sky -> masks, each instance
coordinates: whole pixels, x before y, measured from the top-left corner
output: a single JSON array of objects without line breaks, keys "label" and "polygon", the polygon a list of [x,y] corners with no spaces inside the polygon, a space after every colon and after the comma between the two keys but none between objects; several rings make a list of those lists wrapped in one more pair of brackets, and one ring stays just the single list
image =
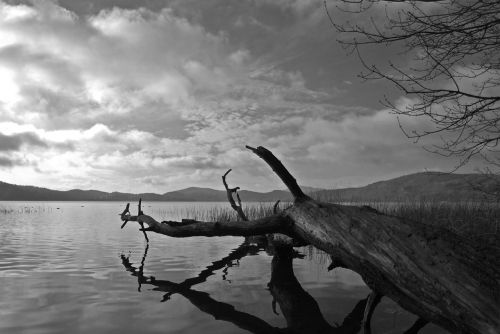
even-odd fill
[{"label": "sky", "polygon": [[[192,186],[222,188],[221,176],[229,168],[234,169],[228,178],[230,185],[252,190],[267,191],[284,187],[264,162],[246,149],[244,145],[263,146],[274,152],[302,185],[325,188],[357,186],[416,172],[430,171],[451,171],[457,162],[423,150],[422,145],[432,145],[437,138],[415,143],[403,134],[394,115],[379,102],[386,95],[400,107],[411,103],[411,97],[404,96],[382,81],[362,81],[358,76],[362,69],[359,60],[340,46],[321,0],[171,0],[134,1],[130,0],[42,0],[38,1],[0,1],[0,181],[66,190],[76,188],[109,191],[162,193]],[[395,50],[380,48],[366,52],[375,61],[389,59]],[[344,21],[346,14],[337,10],[335,0],[327,1],[333,20]],[[408,129],[421,129],[426,126],[425,119],[402,120]],[[460,171],[466,172],[476,168],[472,163]]]}]

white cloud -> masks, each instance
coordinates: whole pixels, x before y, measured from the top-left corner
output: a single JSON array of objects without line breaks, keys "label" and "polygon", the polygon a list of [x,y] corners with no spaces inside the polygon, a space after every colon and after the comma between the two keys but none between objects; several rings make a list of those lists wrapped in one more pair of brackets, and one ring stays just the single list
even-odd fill
[{"label": "white cloud", "polygon": [[20,101],[19,88],[16,83],[15,77],[15,73],[7,68],[3,67],[0,67],[0,103],[4,103],[8,107]]},{"label": "white cloud", "polygon": [[234,63],[237,65],[241,65],[250,58],[250,53],[248,50],[240,49],[230,54],[229,59]]},{"label": "white cloud", "polygon": [[[212,84],[224,82],[235,68],[224,65],[232,59],[224,37],[208,33],[202,27],[175,16],[167,8],[155,14],[147,9],[125,10],[117,8],[102,11],[95,16],[80,17],[50,1],[36,1],[33,6],[1,4],[0,29],[3,39],[10,41],[0,49],[0,67],[3,75],[1,85],[4,89],[0,100],[6,104],[0,111],[0,116],[17,121],[31,120],[41,126],[48,126],[58,120],[46,115],[72,115],[72,126],[78,125],[79,120],[90,116],[97,120],[102,114],[115,113],[124,114],[133,112],[152,101],[160,101],[167,106],[176,106],[190,100],[197,91],[212,90],[222,87]],[[63,95],[66,103],[60,103]]]},{"label": "white cloud", "polygon": [[[328,90],[315,88],[313,78],[320,78],[330,62],[320,65],[297,61],[297,53],[288,44],[302,46],[309,42],[308,29],[325,18],[316,1],[277,2],[284,11],[268,28],[246,32],[244,22],[270,22],[263,17],[254,18],[258,13],[240,13],[234,17],[244,26],[235,27],[235,20],[227,23],[227,29],[239,29],[241,40],[218,26],[202,25],[204,21],[180,17],[180,12],[166,8],[155,11],[145,9],[104,9],[94,15],[80,16],[51,1],[38,0],[32,6],[0,4],[0,135],[36,137],[45,144],[32,151],[27,145],[14,145],[8,156],[0,153],[0,180],[61,188],[77,187],[136,192],[147,191],[163,192],[192,185],[218,187],[221,173],[233,167],[238,175],[237,183],[245,188],[267,190],[283,186],[262,162],[244,149],[245,144],[267,146],[283,159],[302,183],[323,186],[342,178],[369,175],[372,179],[389,173],[430,165],[431,159],[406,141],[393,118],[385,111],[353,106],[347,107],[337,106],[337,98],[346,92],[335,89],[335,80],[328,82]],[[250,34],[266,32],[266,43],[258,45],[259,39]],[[300,50],[306,55],[315,50]],[[273,46],[267,55],[266,45]],[[303,22],[296,17],[307,17]]]},{"label": "white cloud", "polygon": [[307,13],[313,9],[320,7],[321,3],[317,1],[313,0],[260,0],[261,4],[262,3],[279,6],[285,9],[291,10],[299,15],[303,15]]}]

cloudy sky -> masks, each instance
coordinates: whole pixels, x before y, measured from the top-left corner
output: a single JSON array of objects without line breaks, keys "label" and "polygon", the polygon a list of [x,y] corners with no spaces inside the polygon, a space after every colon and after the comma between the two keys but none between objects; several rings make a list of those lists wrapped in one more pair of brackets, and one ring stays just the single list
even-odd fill
[{"label": "cloudy sky", "polygon": [[[220,176],[229,168],[233,168],[229,183],[248,189],[266,191],[283,187],[265,164],[243,147],[262,145],[272,150],[289,168],[301,184],[328,188],[361,185],[414,172],[451,169],[456,162],[427,152],[403,135],[394,116],[379,103],[385,94],[402,106],[409,100],[381,82],[362,82],[357,76],[361,70],[359,61],[340,47],[337,34],[330,25],[321,0],[203,0],[151,0],[143,1],[121,0],[0,1],[0,181],[61,189],[75,188],[133,192],[164,192],[191,186],[221,187]],[[335,0],[329,2],[333,18],[340,21],[346,14],[335,10]],[[379,60],[391,56],[389,51],[374,50],[372,56]],[[420,128],[422,120],[405,120],[410,128]]]}]

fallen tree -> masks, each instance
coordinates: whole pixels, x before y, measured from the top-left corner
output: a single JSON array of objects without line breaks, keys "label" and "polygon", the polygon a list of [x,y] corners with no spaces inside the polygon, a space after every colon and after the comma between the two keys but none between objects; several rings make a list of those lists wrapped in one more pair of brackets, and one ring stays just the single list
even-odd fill
[{"label": "fallen tree", "polygon": [[[409,311],[420,316],[423,322],[433,322],[454,333],[500,333],[500,319],[498,312],[500,305],[500,250],[497,246],[478,245],[444,228],[414,222],[397,217],[385,215],[371,208],[341,205],[318,202],[304,194],[293,177],[276,157],[268,149],[247,147],[266,162],[281,179],[294,197],[294,204],[287,209],[264,218],[246,221],[212,222],[203,222],[192,220],[158,222],[153,218],[143,213],[139,203],[139,213],[136,217],[130,214],[128,205],[121,215],[123,226],[129,221],[138,221],[143,232],[153,232],[175,237],[206,236],[246,236],[279,233],[304,241],[330,254],[336,265],[348,268],[358,273],[374,292],[367,304],[376,305],[380,296],[387,296]],[[371,308],[364,314],[371,313]]]}]

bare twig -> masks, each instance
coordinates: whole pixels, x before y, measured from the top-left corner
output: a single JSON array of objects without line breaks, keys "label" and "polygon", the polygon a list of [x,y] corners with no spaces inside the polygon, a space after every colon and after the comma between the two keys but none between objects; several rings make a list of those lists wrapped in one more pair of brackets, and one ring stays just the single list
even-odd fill
[{"label": "bare twig", "polygon": [[[127,203],[127,204],[124,210],[120,215],[123,217],[124,216],[128,213],[130,213],[129,209],[130,205],[130,203]],[[124,220],[123,224],[121,225],[121,229],[123,229],[127,223],[128,221],[129,220]]]},{"label": "bare twig", "polygon": [[[149,242],[149,241],[148,237],[146,233],[146,228],[145,230],[143,222],[139,221],[138,221],[141,227],[140,231],[141,230],[147,242]],[[141,208],[142,198],[139,199],[138,208],[138,216],[140,216],[144,215],[144,213]]]},{"label": "bare twig", "polygon": [[[490,158],[498,159],[497,148],[500,142],[500,96],[499,92],[500,82],[500,2],[496,0],[413,1],[397,0],[343,0],[336,2],[335,9],[358,16],[373,7],[386,8],[386,17],[383,21],[373,16],[368,20],[347,20],[335,18],[324,0],[324,7],[331,24],[341,35],[340,44],[357,55],[365,71],[359,76],[366,80],[386,80],[412,100],[408,104],[398,105],[386,98],[381,102],[397,115],[427,119],[430,125],[425,129],[402,129],[407,137],[416,141],[423,137],[438,134],[442,142],[424,149],[444,156],[457,158],[457,169],[474,158],[485,158],[484,162],[493,166]],[[370,54],[375,54],[374,47],[399,49],[404,58],[388,60],[385,66],[375,59],[369,61],[364,46],[370,46]],[[408,54],[415,54],[414,58],[409,62]],[[423,2],[434,2],[432,7]],[[392,2],[406,5],[387,4]]]},{"label": "bare twig", "polygon": [[278,213],[279,206],[280,200],[277,200],[273,206],[273,213],[276,214]]}]

